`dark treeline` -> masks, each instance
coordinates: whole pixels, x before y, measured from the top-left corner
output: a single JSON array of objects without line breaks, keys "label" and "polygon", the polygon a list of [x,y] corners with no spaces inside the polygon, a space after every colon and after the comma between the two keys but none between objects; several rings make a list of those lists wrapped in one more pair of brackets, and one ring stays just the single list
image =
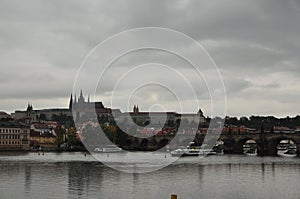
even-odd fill
[{"label": "dark treeline", "polygon": [[252,116],[248,118],[246,117],[242,117],[238,119],[237,117],[228,117],[228,115],[225,119],[225,125],[245,126],[249,128],[259,129],[263,126],[265,130],[271,131],[271,129],[275,126],[279,126],[290,127],[288,128],[294,129],[298,126],[300,126],[300,116],[298,115],[295,117],[290,117],[288,116],[284,118],[277,118],[273,116]]}]

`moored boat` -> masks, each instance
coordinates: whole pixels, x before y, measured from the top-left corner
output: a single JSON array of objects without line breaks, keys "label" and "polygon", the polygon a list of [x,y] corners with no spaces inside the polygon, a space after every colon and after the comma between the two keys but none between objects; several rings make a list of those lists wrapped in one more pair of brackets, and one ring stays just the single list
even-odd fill
[{"label": "moored boat", "polygon": [[114,153],[123,152],[123,149],[114,145],[108,145],[104,146],[97,148],[94,149],[94,152],[99,153]]},{"label": "moored boat", "polygon": [[222,140],[218,140],[213,148],[213,152],[214,151],[216,155],[223,155],[224,153],[224,142]]},{"label": "moored boat", "polygon": [[201,147],[202,148],[192,146],[190,146],[194,144],[193,142],[191,143],[187,147],[176,149],[170,152],[171,155],[176,157],[183,156],[201,156],[212,155],[216,155],[216,152],[212,149],[206,148],[205,146]]},{"label": "moored boat", "polygon": [[199,149],[184,148],[182,149],[177,149],[170,152],[171,155],[176,157],[183,156],[198,156],[203,154],[203,152]]},{"label": "moored boat", "polygon": [[297,155],[297,149],[296,145],[289,140],[283,140],[278,144],[277,149],[277,153],[279,156],[286,157],[296,157]]},{"label": "moored boat", "polygon": [[249,147],[248,149],[247,147],[243,149],[245,150],[244,153],[245,155],[252,156],[256,156],[257,154],[257,149],[251,148]]},{"label": "moored boat", "polygon": [[253,140],[248,140],[243,146],[243,152],[245,155],[252,156],[256,156],[257,154],[257,145],[255,141]]}]

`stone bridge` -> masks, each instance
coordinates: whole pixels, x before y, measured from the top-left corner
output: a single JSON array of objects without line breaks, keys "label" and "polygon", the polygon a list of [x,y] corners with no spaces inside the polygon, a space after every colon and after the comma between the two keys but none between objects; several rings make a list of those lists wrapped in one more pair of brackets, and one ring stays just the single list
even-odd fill
[{"label": "stone bridge", "polygon": [[249,134],[231,134],[211,135],[210,134],[206,135],[202,134],[192,135],[177,135],[174,139],[174,136],[156,136],[149,138],[139,139],[139,145],[146,147],[148,144],[150,148],[151,143],[156,143],[154,148],[160,148],[168,144],[169,144],[171,149],[179,146],[187,146],[191,141],[195,141],[196,144],[203,143],[203,142],[211,144],[215,144],[217,140],[222,140],[224,143],[224,151],[228,153],[243,153],[243,145],[249,140],[253,140],[257,143],[258,149],[258,154],[263,155],[276,155],[277,151],[276,146],[283,140],[291,140],[297,145],[298,155],[300,152],[300,133],[292,133],[288,134],[284,133],[253,133]]}]

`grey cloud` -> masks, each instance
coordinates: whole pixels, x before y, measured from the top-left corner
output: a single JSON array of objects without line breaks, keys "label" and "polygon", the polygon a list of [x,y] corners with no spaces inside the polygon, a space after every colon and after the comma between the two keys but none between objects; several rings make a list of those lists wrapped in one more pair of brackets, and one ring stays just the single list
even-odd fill
[{"label": "grey cloud", "polygon": [[[248,114],[252,111],[280,114],[280,112],[295,114],[295,110],[299,110],[294,101],[300,90],[297,86],[299,82],[300,27],[298,23],[300,16],[300,5],[299,0],[269,0],[239,1],[235,0],[223,1],[167,1],[140,0],[128,1],[91,0],[85,1],[72,0],[62,1],[50,1],[30,0],[25,2],[14,0],[2,0],[0,4],[0,44],[1,94],[0,99],[2,103],[1,109],[10,111],[23,105],[30,98],[41,106],[39,100],[43,102],[45,106],[53,106],[56,98],[68,100],[78,67],[88,52],[100,42],[113,34],[132,28],[147,26],[159,26],[173,29],[183,32],[203,44],[216,62],[222,73],[228,95],[229,107],[233,115],[241,115]],[[103,86],[104,92],[99,97],[105,101],[110,93],[113,80],[118,77],[118,71],[127,71],[133,63],[149,62],[153,58],[183,70],[189,68],[184,63],[159,53],[144,55],[140,54],[134,61],[125,59],[115,65]],[[191,74],[190,79],[199,95],[204,101],[209,98],[203,82],[198,83]],[[272,106],[283,103],[285,110],[275,111]],[[177,86],[181,83],[169,77],[170,82]],[[63,100],[57,100],[57,106],[66,106]],[[170,99],[166,96],[162,100],[171,104]],[[242,106],[245,100],[252,105]],[[87,84],[90,84],[87,73]],[[89,90],[85,93],[93,93]]]}]

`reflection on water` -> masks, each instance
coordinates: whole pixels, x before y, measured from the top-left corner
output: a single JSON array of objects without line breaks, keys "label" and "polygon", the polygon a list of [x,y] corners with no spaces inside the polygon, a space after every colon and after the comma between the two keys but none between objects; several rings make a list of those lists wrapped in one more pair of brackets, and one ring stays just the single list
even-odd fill
[{"label": "reflection on water", "polygon": [[31,167],[27,165],[25,165],[24,167],[25,173],[24,171],[25,175],[25,184],[24,184],[25,186],[25,190],[28,194],[30,192],[31,180]]},{"label": "reflection on water", "polygon": [[[100,163],[93,161],[78,161],[82,158],[81,154],[72,154],[78,158],[72,157],[67,158],[77,161],[43,161],[36,161],[27,157],[25,160],[19,157],[9,158],[1,156],[0,161],[0,199],[13,198],[99,198],[105,199],[108,198],[134,198],[138,199],[143,198],[152,199],[164,198],[169,199],[171,193],[176,193],[181,199],[218,198],[298,198],[300,194],[299,184],[300,176],[300,162],[298,158],[292,159],[266,158],[237,156],[220,156],[210,157],[202,162],[194,158],[187,158],[160,170],[154,172],[143,174],[130,174],[117,171],[107,167]],[[60,154],[58,158],[68,156],[67,154]],[[55,153],[50,155],[55,158]]]}]

